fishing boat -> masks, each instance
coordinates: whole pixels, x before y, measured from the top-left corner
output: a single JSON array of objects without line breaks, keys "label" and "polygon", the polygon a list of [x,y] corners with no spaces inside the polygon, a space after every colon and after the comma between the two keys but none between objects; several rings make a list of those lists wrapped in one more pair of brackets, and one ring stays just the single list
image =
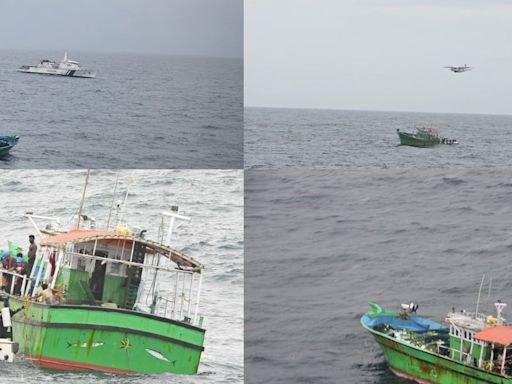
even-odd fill
[{"label": "fishing boat", "polygon": [[369,305],[372,309],[362,316],[361,323],[366,330],[371,333],[381,348],[390,370],[398,376],[421,384],[478,384],[489,383],[512,384],[512,325],[508,325],[501,315],[506,303],[495,302],[496,316],[478,313],[478,304],[476,313],[462,311],[458,312],[453,309],[447,314],[444,325],[416,315],[417,305],[403,303],[400,311],[388,311],[373,303]]},{"label": "fishing boat", "polygon": [[413,133],[403,132],[397,129],[397,133],[399,137],[401,145],[405,145],[417,147],[430,147],[441,143],[441,139],[436,128],[417,128],[416,132]]},{"label": "fishing boat", "polygon": [[[1,275],[9,278],[4,295],[8,300],[9,309],[17,313],[12,316],[12,340],[19,345],[18,355],[41,367],[58,370],[73,371],[89,370],[116,373],[162,373],[197,374],[204,343],[203,317],[198,313],[204,266],[198,261],[171,246],[170,242],[175,224],[179,221],[189,221],[188,217],[179,214],[176,206],[169,211],[162,212],[159,240],[146,239],[146,230],[135,232],[119,218],[115,227],[110,228],[110,213],[106,228],[97,230],[94,222],[79,210],[75,227],[65,231],[55,218],[26,214],[41,239],[33,267],[29,275],[3,270]],[[44,226],[37,225],[40,219],[49,222]],[[46,297],[40,288],[52,291]],[[117,210],[117,216],[122,216],[122,205]],[[10,244],[11,252],[19,252]]]},{"label": "fishing boat", "polygon": [[95,78],[96,74],[95,72],[81,68],[79,62],[71,60],[68,60],[66,51],[63,59],[59,62],[53,61],[46,59],[41,60],[39,64],[33,66],[25,65],[21,66],[18,70],[19,72],[52,75],[86,78]]},{"label": "fishing boat", "polygon": [[17,144],[19,140],[19,136],[0,136],[0,157],[2,157],[8,155],[11,149]]}]

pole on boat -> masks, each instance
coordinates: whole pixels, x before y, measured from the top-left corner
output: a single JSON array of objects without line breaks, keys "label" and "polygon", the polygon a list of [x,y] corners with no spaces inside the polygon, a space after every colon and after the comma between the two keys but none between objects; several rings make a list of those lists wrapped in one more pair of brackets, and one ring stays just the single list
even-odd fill
[{"label": "pole on boat", "polygon": [[475,317],[478,316],[478,312],[480,300],[481,294],[482,289],[485,277],[485,274],[483,274],[479,290],[478,295],[476,306]]},{"label": "pole on boat", "polygon": [[81,216],[85,199],[85,195],[87,187],[90,174],[90,169],[88,169],[87,172],[86,179],[84,187],[80,205],[78,213],[77,225],[77,229],[81,228],[80,227]]},{"label": "pole on boat", "polygon": [[126,192],[124,200],[120,206],[119,210],[119,214],[117,226],[123,225],[122,224],[123,217],[124,211],[124,207],[126,206],[127,200],[129,193],[129,186],[131,185],[132,181],[131,175],[130,177],[129,175],[128,179]]},{"label": "pole on boat", "polygon": [[58,276],[64,255],[64,250],[62,249],[60,249],[54,272],[52,278],[50,285],[50,288],[54,290],[55,286]]},{"label": "pole on boat", "polygon": [[[47,262],[49,258],[49,254],[51,253],[51,249],[48,247],[46,247],[45,252],[41,255],[39,265],[35,282],[33,287],[31,287],[32,291],[32,295],[33,297],[41,279],[43,268]],[[36,269],[36,262],[34,262],[34,266],[32,272]]]},{"label": "pole on boat", "polygon": [[504,346],[501,365],[501,371],[500,369],[501,374],[503,374],[505,369],[506,354],[506,350],[507,346]]},{"label": "pole on boat", "polygon": [[196,304],[194,314],[193,324],[196,325],[197,323],[198,310],[199,308],[200,294],[202,285],[202,281],[203,275],[202,270],[199,277],[199,281],[198,288],[196,298]]},{"label": "pole on boat", "polygon": [[171,209],[171,212],[163,212],[161,213],[165,216],[170,217],[170,221],[168,230],[166,238],[164,245],[169,246],[176,220],[180,220],[190,222],[191,218],[186,216],[180,215],[176,212],[178,212],[178,207],[174,205]]},{"label": "pole on boat", "polygon": [[28,212],[23,216],[25,217],[29,220],[37,232],[38,236],[42,239],[44,237],[36,222],[35,223],[34,218],[47,220],[55,222],[60,226],[60,223],[58,218],[38,215],[34,215],[33,213],[28,213]]},{"label": "pole on boat", "polygon": [[113,197],[111,207],[109,211],[109,214],[107,222],[106,231],[110,230],[109,229],[111,217],[112,212],[115,202],[116,193],[119,179],[119,174],[117,174],[116,182],[115,185],[113,193]]}]

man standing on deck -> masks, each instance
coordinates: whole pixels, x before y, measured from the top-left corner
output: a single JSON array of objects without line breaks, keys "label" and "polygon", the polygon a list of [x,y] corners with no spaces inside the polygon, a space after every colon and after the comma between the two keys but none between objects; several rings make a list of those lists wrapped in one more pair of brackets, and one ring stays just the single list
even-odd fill
[{"label": "man standing on deck", "polygon": [[35,260],[37,250],[37,246],[35,243],[35,239],[34,235],[29,235],[29,240],[30,244],[28,252],[28,261],[26,271],[27,276],[30,276]]}]

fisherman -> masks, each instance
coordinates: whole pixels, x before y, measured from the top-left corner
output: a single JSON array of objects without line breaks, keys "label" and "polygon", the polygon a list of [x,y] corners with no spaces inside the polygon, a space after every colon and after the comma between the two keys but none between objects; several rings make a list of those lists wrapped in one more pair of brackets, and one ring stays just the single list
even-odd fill
[{"label": "fisherman", "polygon": [[[4,251],[2,257],[1,264],[2,262],[2,268],[7,271],[14,271],[15,267],[15,259],[11,256],[9,251]],[[12,280],[12,275],[10,274],[3,274],[2,281],[2,289],[6,291],[8,291],[10,288]]]},{"label": "fisherman", "polygon": [[[26,275],[26,264],[24,259],[23,258],[21,253],[17,254],[16,262],[16,266],[15,270],[17,274],[22,276]],[[15,295],[21,295],[22,291],[21,293],[23,282],[23,278],[19,276],[16,277],[14,292]]]},{"label": "fisherman", "polygon": [[46,282],[43,282],[41,286],[42,287],[37,288],[35,295],[35,298],[40,302],[48,304],[53,305],[59,304],[58,300],[54,297],[53,291],[48,285]]},{"label": "fisherman", "polygon": [[35,261],[37,249],[37,246],[35,242],[35,238],[34,235],[29,235],[29,242],[30,244],[28,252],[28,263],[26,267],[26,272],[28,276],[30,276]]}]

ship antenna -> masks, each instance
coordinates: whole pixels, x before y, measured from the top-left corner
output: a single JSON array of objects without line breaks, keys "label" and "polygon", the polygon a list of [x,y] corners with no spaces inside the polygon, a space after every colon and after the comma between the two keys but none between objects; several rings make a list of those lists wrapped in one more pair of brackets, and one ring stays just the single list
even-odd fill
[{"label": "ship antenna", "polygon": [[127,183],[127,187],[125,197],[120,207],[120,213],[118,218],[118,222],[117,224],[118,226],[122,225],[123,216],[124,212],[124,209],[126,205],[129,193],[129,188],[133,180],[132,179],[131,174],[128,178]]},{"label": "ship antenna", "polygon": [[118,172],[115,185],[113,193],[113,198],[111,206],[109,212],[106,229],[108,231],[109,229],[111,217],[112,212],[115,202],[116,192],[118,184],[119,178],[119,174]]},{"label": "ship antenna", "polygon": [[480,301],[481,293],[485,277],[485,274],[483,274],[479,290],[478,295],[477,301],[476,305],[475,318],[478,316],[478,312]]},{"label": "ship antenna", "polygon": [[84,187],[80,205],[78,213],[77,225],[77,229],[81,228],[80,227],[81,216],[83,207],[85,200],[85,195],[87,187],[90,174],[90,169],[87,170],[85,185],[84,186]]},{"label": "ship antenna", "polygon": [[166,239],[164,243],[164,245],[169,246],[171,241],[172,235],[176,222],[176,220],[185,221],[189,222],[192,218],[178,214],[178,207],[176,206],[172,206],[170,212],[162,212],[162,215],[170,218],[170,220],[167,234]]}]

